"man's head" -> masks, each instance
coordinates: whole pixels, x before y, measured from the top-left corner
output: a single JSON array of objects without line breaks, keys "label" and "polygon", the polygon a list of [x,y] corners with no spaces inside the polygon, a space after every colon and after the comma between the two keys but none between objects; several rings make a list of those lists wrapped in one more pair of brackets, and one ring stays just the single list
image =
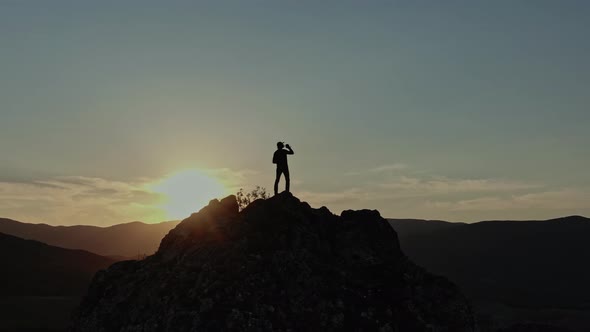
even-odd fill
[{"label": "man's head", "polygon": [[277,149],[282,149],[284,147],[284,143],[282,142],[277,142]]}]

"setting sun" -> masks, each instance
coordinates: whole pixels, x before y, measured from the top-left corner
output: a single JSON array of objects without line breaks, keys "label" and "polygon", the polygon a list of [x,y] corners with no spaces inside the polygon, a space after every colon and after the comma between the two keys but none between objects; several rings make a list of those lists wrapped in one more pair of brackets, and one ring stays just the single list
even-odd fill
[{"label": "setting sun", "polygon": [[227,194],[227,190],[223,185],[220,180],[202,171],[194,169],[191,169],[172,174],[151,186],[152,190],[165,196],[165,201],[163,208],[169,218],[178,219],[182,219],[197,211],[208,203],[212,199],[220,197]]}]

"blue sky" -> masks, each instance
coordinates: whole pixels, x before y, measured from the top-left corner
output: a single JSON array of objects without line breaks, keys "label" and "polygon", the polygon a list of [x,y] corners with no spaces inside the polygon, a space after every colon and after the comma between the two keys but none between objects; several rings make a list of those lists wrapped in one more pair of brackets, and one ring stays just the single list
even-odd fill
[{"label": "blue sky", "polygon": [[316,206],[326,205],[336,213],[349,208],[378,208],[384,216],[460,220],[548,218],[568,214],[590,214],[589,134],[590,70],[590,5],[584,1],[163,1],[1,1],[0,10],[0,215],[31,222],[109,224],[139,219],[153,222],[167,217],[146,185],[183,169],[196,168],[224,178],[229,191],[258,184],[271,188],[274,174],[270,160],[276,140],[291,142],[297,153],[290,160],[294,193]]}]

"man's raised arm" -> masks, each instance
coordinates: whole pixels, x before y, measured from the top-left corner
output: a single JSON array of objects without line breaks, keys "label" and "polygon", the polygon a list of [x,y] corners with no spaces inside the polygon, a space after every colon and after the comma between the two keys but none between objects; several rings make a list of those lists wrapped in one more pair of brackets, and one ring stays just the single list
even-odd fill
[{"label": "man's raised arm", "polygon": [[294,153],[293,149],[291,148],[289,144],[286,144],[285,148],[286,147],[288,149],[287,154],[293,155]]}]

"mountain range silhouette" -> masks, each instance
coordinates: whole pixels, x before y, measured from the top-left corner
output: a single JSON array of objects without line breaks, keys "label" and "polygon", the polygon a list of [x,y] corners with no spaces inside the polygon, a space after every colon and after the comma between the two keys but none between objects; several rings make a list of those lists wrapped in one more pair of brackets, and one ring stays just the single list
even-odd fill
[{"label": "mountain range silhouette", "polygon": [[[180,276],[163,275],[170,284],[164,287],[172,292],[189,291],[190,276],[203,275],[213,279],[208,273],[197,272],[182,264],[197,265],[219,260],[228,266],[247,266],[249,275],[260,277],[266,267],[277,265],[284,269],[260,280],[268,280],[283,273],[283,279],[293,276],[303,280],[311,276],[310,271],[323,271],[336,261],[335,270],[363,270],[362,265],[353,265],[354,259],[377,257],[384,260],[377,252],[386,249],[398,258],[390,264],[412,272],[407,282],[419,288],[419,283],[438,279],[418,268],[414,269],[411,261],[431,272],[446,277],[458,286],[472,302],[480,331],[587,331],[590,324],[590,293],[588,260],[590,248],[586,240],[590,234],[590,219],[578,215],[543,221],[488,221],[471,224],[419,219],[388,219],[396,234],[376,225],[381,218],[376,211],[343,212],[341,216],[334,216],[326,208],[314,209],[286,193],[267,201],[257,201],[241,213],[236,212],[231,198],[213,202],[206,208],[182,222],[166,222],[153,225],[136,222],[108,227],[82,226],[51,226],[43,224],[27,224],[7,219],[0,219],[0,232],[38,240],[30,241],[0,233],[0,247],[3,261],[8,263],[1,276],[0,303],[0,331],[7,327],[12,332],[24,326],[41,331],[44,326],[53,331],[62,330],[80,296],[86,294],[91,277],[117,260],[143,258],[138,253],[157,253],[146,260],[116,264],[106,274],[101,272],[96,276],[110,276],[117,271],[133,290],[138,282],[136,267],[145,273],[161,275],[160,267],[166,270],[174,268]],[[347,234],[339,225],[348,225],[348,232],[366,234],[362,242],[358,239],[347,245],[340,238]],[[289,253],[290,260],[269,259],[266,255],[275,251]],[[456,286],[443,282],[440,287],[457,296]],[[298,267],[304,264],[306,273],[301,276],[290,265]],[[356,279],[375,282],[375,277],[363,275]],[[365,220],[365,228],[348,220]],[[234,280],[248,280],[243,273],[235,275]],[[115,279],[112,285],[101,283],[101,287],[120,287]],[[158,288],[156,280],[151,280],[147,289]],[[397,249],[392,250],[384,244],[387,238]],[[172,287],[174,280],[181,280],[184,286]],[[262,293],[272,293],[263,285],[259,285]],[[240,257],[240,251],[251,252],[251,256]],[[108,258],[91,252],[108,253]],[[221,279],[222,285],[228,285],[228,279]],[[319,280],[332,276],[326,273]],[[97,287],[97,278],[90,289]],[[304,243],[299,246],[284,243]],[[37,241],[53,243],[48,245]]]},{"label": "mountain range silhouette", "polygon": [[178,224],[178,221],[170,221],[152,224],[148,224],[141,222],[133,222],[104,227],[86,225],[66,226],[53,226],[45,224],[36,224],[24,223],[0,217],[0,232],[26,239],[36,240],[50,245],[72,249],[81,249],[105,256],[111,256],[117,260],[136,258],[143,255],[150,255],[155,252],[162,237]]},{"label": "mountain range silhouette", "polygon": [[590,276],[590,266],[582,262],[590,262],[590,246],[587,241],[590,230],[590,219],[579,216],[572,216],[562,218],[540,221],[488,221],[471,224],[447,223],[443,227],[439,224],[424,221],[421,229],[404,227],[403,223],[416,225],[418,223],[399,220],[389,220],[400,235],[402,246],[407,255],[417,263],[435,273],[446,276],[460,285],[473,297],[526,307],[550,307],[590,309],[590,287],[586,286]]},{"label": "mountain range silhouette", "polygon": [[[590,331],[590,265],[585,262],[590,262],[590,219],[578,215],[542,221],[487,221],[470,224],[420,220],[389,219],[390,223],[398,232],[402,248],[411,260],[430,271],[448,278],[459,286],[471,300],[479,316],[479,325],[491,324],[490,331],[494,331],[493,326],[524,321],[553,325],[554,331],[565,331],[554,326],[568,327],[571,331]],[[551,331],[550,327],[544,328],[519,325],[518,331]]]}]

